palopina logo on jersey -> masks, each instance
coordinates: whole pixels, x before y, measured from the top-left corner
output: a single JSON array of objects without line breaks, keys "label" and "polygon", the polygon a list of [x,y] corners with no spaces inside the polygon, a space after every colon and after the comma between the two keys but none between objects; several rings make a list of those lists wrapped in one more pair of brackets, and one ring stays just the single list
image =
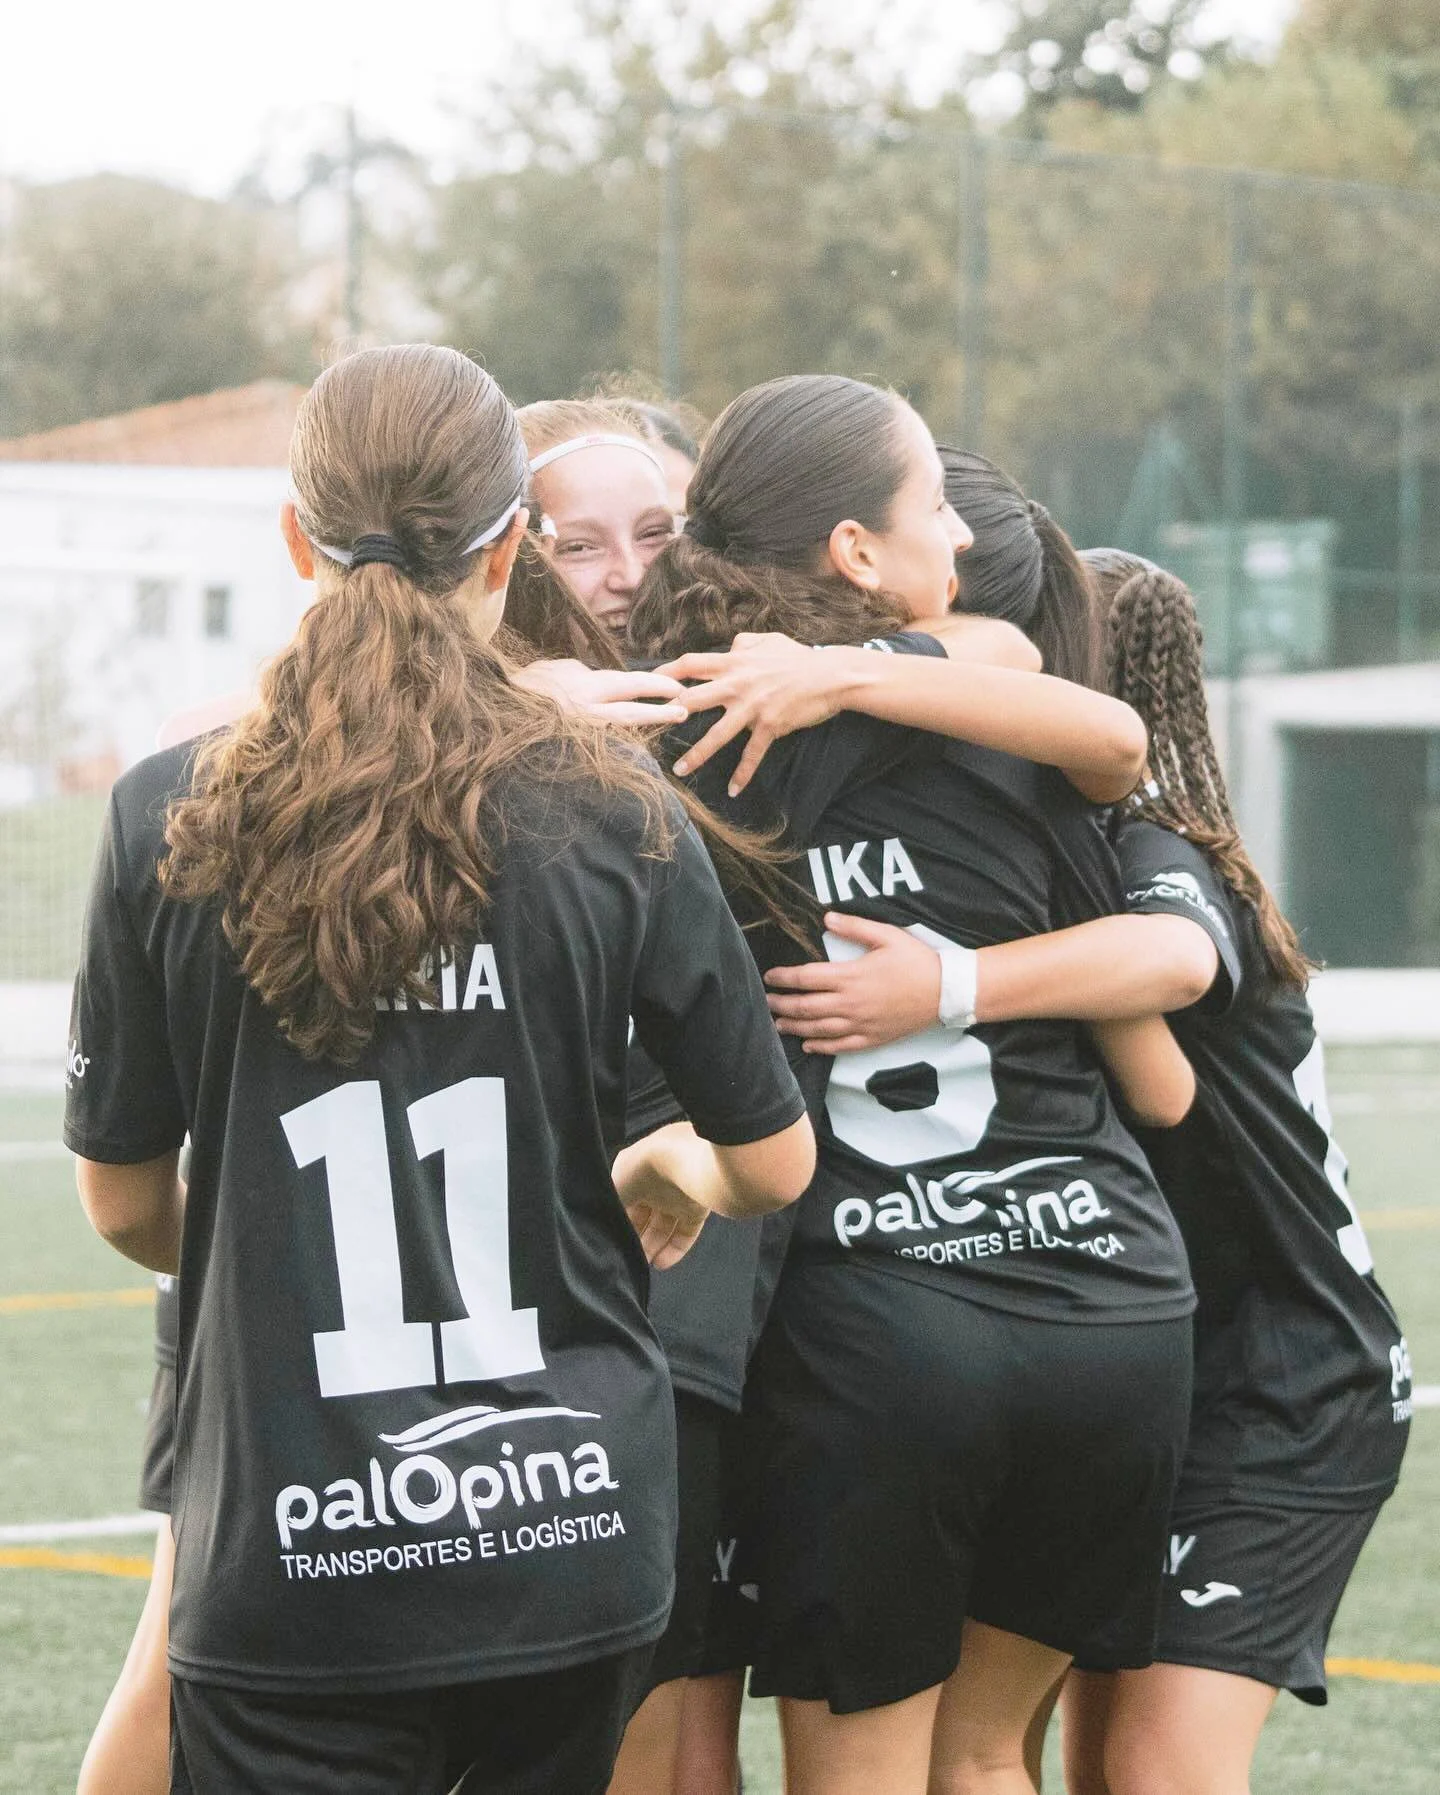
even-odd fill
[{"label": "palopina logo on jersey", "polygon": [[[1070,1248],[1108,1259],[1125,1251],[1117,1234],[1102,1225],[1112,1214],[1088,1178],[1049,1174],[1051,1168],[1079,1165],[1078,1156],[1045,1156],[1021,1161],[997,1171],[954,1172],[941,1178],[921,1178],[914,1170],[905,1173],[905,1186],[872,1200],[852,1194],[834,1206],[834,1230],[841,1245],[872,1244],[877,1235],[897,1255],[944,1265],[1025,1252]],[[1031,1182],[1043,1170],[1048,1187],[1023,1191],[1011,1180]],[[893,1237],[928,1233],[945,1237],[918,1241]],[[967,1230],[959,1234],[945,1232],[953,1228]]]},{"label": "palopina logo on jersey", "polygon": [[[841,1247],[877,1249],[940,1266],[1039,1251],[1078,1250],[1108,1260],[1126,1251],[1119,1235],[1106,1225],[1113,1216],[1075,1154],[1030,1156],[1000,1167],[958,1169],[932,1176],[925,1167],[974,1155],[986,1135],[999,1101],[989,1045],[972,1033],[938,1026],[881,1047],[836,1055],[827,1094],[827,1117],[833,1137],[870,1164],[889,1187],[874,1195],[853,1192],[834,1204],[831,1226]],[[827,886],[860,876],[870,844],[861,842],[847,852],[831,848]],[[870,856],[886,892],[913,863],[899,841],[885,843],[883,857]],[[828,932],[824,944],[832,962],[853,959],[864,950]],[[912,924],[907,931],[937,950],[956,945],[926,925]],[[826,870],[812,849],[812,875],[818,894]]]},{"label": "palopina logo on jersey", "polygon": [[[538,1445],[527,1451],[522,1437],[536,1422],[599,1422],[598,1413],[553,1405],[506,1410],[472,1404],[377,1438],[396,1456],[388,1468],[377,1453],[358,1476],[338,1476],[319,1489],[295,1482],[278,1491],[273,1511],[286,1579],[332,1579],[509,1559],[623,1537],[627,1529],[613,1493],[620,1488],[603,1445],[591,1438],[567,1449]],[[458,1467],[437,1455],[445,1446],[487,1435],[495,1444]],[[352,1530],[425,1529],[424,1538],[389,1543],[381,1531],[359,1544],[346,1537]],[[522,1435],[521,1445],[507,1437],[512,1432]]]}]

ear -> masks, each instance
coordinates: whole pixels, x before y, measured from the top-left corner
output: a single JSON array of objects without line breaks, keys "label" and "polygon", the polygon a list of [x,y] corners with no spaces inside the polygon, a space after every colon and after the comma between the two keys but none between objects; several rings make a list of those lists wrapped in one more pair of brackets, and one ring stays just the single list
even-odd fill
[{"label": "ear", "polygon": [[522,506],[506,532],[494,545],[486,561],[483,579],[484,591],[488,594],[493,594],[504,590],[510,579],[520,544],[524,536],[530,512]]},{"label": "ear", "polygon": [[853,585],[871,591],[879,590],[881,582],[872,533],[854,519],[846,519],[837,524],[831,533],[826,547],[831,568]]},{"label": "ear", "polygon": [[297,511],[293,502],[287,500],[282,505],[280,512],[280,528],[292,563],[298,575],[304,580],[313,580],[315,576],[314,549],[299,524]]}]

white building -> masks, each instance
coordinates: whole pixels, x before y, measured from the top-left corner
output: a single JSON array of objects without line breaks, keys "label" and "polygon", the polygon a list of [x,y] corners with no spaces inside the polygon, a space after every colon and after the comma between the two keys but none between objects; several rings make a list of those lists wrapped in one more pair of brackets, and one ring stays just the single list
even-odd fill
[{"label": "white building", "polygon": [[286,487],[285,452],[299,389],[264,383],[0,446],[0,806],[98,785],[151,750],[161,720],[176,710],[250,686],[261,662],[289,638],[310,592],[291,569],[276,521]]}]

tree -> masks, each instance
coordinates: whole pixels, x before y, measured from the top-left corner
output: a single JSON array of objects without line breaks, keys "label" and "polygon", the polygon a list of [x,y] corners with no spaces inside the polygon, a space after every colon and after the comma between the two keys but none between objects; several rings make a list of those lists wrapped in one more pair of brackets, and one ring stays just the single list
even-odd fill
[{"label": "tree", "polygon": [[288,312],[289,245],[276,215],[190,196],[156,182],[103,176],[21,190],[10,247],[8,287],[0,320],[0,432],[20,434],[298,370],[308,364],[307,345]]},{"label": "tree", "polygon": [[977,65],[981,74],[1010,76],[1021,100],[1020,129],[1042,136],[1050,113],[1066,101],[1081,99],[1106,110],[1136,113],[1154,93],[1175,82],[1190,83],[1227,57],[1228,45],[1204,32],[1205,0],[1027,0],[1016,7],[1012,25],[1000,49]]},{"label": "tree", "polygon": [[1390,104],[1410,121],[1417,133],[1423,154],[1430,163],[1440,163],[1440,7],[1435,0],[1303,0],[1287,34],[1285,47],[1297,56],[1332,56],[1338,53],[1358,60],[1384,80]]},{"label": "tree", "polygon": [[[679,155],[669,198],[680,198],[684,381],[697,403],[714,410],[751,381],[798,367],[872,373],[954,406],[953,273],[956,238],[956,149],[915,138],[919,116],[896,73],[819,34],[822,9],[802,0],[776,0],[722,33],[710,7],[686,0],[652,28],[609,0],[589,6],[584,43],[542,70],[491,119],[492,160],[520,166],[458,181],[440,194],[434,245],[425,257],[424,292],[444,336],[479,354],[517,400],[573,390],[599,371],[656,365],[661,242],[667,157]],[[963,103],[958,98],[924,117],[924,124],[965,121]]]}]

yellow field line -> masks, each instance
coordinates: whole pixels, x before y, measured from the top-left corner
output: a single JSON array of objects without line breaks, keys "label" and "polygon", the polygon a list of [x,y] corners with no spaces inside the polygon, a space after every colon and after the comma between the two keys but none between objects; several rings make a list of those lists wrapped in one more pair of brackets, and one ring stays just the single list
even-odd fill
[{"label": "yellow field line", "polygon": [[150,1558],[81,1551],[57,1551],[50,1547],[0,1547],[0,1567],[70,1571],[113,1577],[148,1580],[153,1570]]},{"label": "yellow field line", "polygon": [[1362,1223],[1367,1230],[1405,1229],[1427,1229],[1440,1227],[1440,1205],[1436,1206],[1371,1210],[1359,1212]]},{"label": "yellow field line", "polygon": [[1440,1666],[1419,1663],[1363,1658],[1335,1658],[1326,1660],[1326,1670],[1331,1675],[1397,1683],[1440,1685]]},{"label": "yellow field line", "polygon": [[75,1292],[31,1293],[0,1297],[0,1314],[21,1313],[50,1310],[74,1310],[113,1306],[135,1307],[153,1304],[155,1300],[155,1286],[129,1287],[119,1289]]}]

